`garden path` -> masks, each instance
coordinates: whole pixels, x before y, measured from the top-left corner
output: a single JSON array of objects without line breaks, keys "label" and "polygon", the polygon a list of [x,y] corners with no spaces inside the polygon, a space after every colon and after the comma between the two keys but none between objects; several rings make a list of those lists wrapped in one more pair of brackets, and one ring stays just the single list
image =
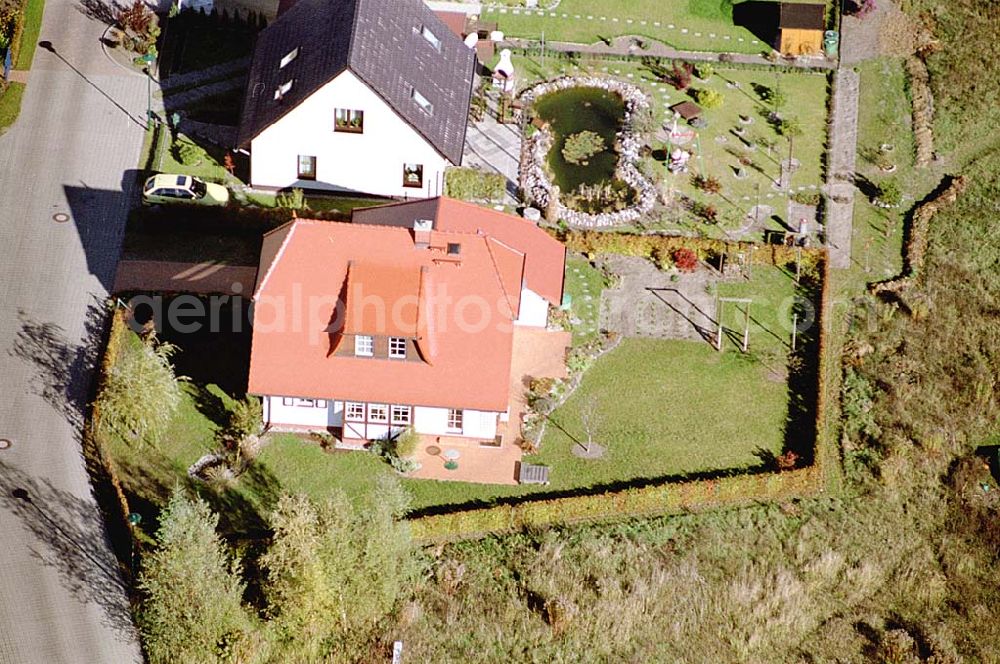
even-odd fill
[{"label": "garden path", "polygon": [[488,103],[488,109],[482,121],[470,123],[467,131],[463,162],[463,166],[480,168],[488,172],[499,173],[507,179],[504,203],[515,205],[519,202],[517,198],[521,149],[521,131],[517,124],[501,124],[496,119],[496,102],[491,98]]},{"label": "garden path", "polygon": [[[693,61],[719,61],[720,53],[678,50],[657,42],[649,41],[647,48],[637,48],[631,37],[619,37],[611,40],[611,43],[586,44],[546,41],[545,46],[548,51],[571,52],[602,56],[611,56],[660,57]],[[810,69],[833,69],[836,63],[825,58],[783,58],[776,62],[772,62],[761,55],[731,53],[726,55],[730,62],[770,66],[774,65]],[[504,47],[524,49],[539,48],[539,41],[508,37],[500,46]]]},{"label": "garden path", "polygon": [[849,67],[841,67],[835,75],[832,113],[833,121],[830,133],[830,147],[827,180],[824,190],[829,198],[826,219],[827,243],[829,247],[831,268],[843,269],[850,267],[854,201],[856,189],[853,183],[857,145],[858,103],[860,76]]}]

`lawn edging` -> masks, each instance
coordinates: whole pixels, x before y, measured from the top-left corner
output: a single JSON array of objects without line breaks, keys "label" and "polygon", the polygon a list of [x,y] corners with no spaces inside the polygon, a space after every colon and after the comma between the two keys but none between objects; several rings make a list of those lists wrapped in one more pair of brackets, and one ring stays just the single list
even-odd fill
[{"label": "lawn edging", "polygon": [[129,588],[135,571],[133,567],[134,553],[138,544],[134,531],[128,519],[131,511],[127,499],[108,452],[97,433],[101,415],[95,399],[106,383],[107,377],[118,355],[126,328],[122,310],[116,307],[112,313],[110,325],[106,327],[106,339],[103,356],[95,376],[89,416],[82,433],[82,450],[93,487],[95,498],[104,517],[105,527],[120,569]]},{"label": "lawn edging", "polygon": [[25,0],[20,13],[14,37],[12,41],[14,69],[19,70],[30,70],[39,36],[44,9],[45,0]]}]

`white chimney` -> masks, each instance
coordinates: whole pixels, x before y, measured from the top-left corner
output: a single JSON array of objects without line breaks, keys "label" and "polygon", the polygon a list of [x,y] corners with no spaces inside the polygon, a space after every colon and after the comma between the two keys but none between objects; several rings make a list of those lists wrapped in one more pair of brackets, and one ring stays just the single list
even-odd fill
[{"label": "white chimney", "polygon": [[414,240],[416,248],[428,248],[430,241],[433,228],[433,220],[429,219],[415,219],[413,224]]}]

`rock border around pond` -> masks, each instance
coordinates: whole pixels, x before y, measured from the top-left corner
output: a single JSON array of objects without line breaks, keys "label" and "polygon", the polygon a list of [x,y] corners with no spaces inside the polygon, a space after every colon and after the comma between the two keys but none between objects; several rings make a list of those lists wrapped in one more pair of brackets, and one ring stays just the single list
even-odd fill
[{"label": "rock border around pond", "polygon": [[[577,87],[593,87],[615,93],[623,99],[625,109],[622,127],[616,136],[620,150],[615,176],[638,192],[638,203],[621,211],[592,214],[571,209],[557,201],[557,212],[559,219],[574,227],[597,228],[618,226],[637,221],[654,207],[657,196],[656,186],[640,173],[637,166],[643,141],[634,127],[637,113],[649,109],[650,101],[643,91],[636,86],[617,79],[592,76],[566,76],[536,84],[521,93],[520,97],[525,106],[550,93]],[[553,184],[544,167],[545,160],[553,144],[553,136],[546,126],[527,139],[520,166],[521,187],[527,199],[543,209],[548,209]]]}]

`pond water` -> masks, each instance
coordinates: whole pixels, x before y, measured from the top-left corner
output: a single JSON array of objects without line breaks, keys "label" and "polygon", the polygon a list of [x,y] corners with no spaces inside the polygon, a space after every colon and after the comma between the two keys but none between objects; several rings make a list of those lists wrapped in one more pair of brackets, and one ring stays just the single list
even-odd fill
[{"label": "pond water", "polygon": [[[614,93],[594,87],[577,87],[546,94],[535,102],[534,109],[538,116],[549,124],[553,135],[553,146],[547,157],[547,164],[554,182],[564,194],[573,191],[581,184],[593,184],[612,181],[619,156],[614,150],[616,134],[621,128],[624,118],[625,107],[622,98]],[[588,159],[586,164],[574,164],[565,160],[562,150],[568,137],[586,130],[598,133],[605,141],[606,149]]]}]

